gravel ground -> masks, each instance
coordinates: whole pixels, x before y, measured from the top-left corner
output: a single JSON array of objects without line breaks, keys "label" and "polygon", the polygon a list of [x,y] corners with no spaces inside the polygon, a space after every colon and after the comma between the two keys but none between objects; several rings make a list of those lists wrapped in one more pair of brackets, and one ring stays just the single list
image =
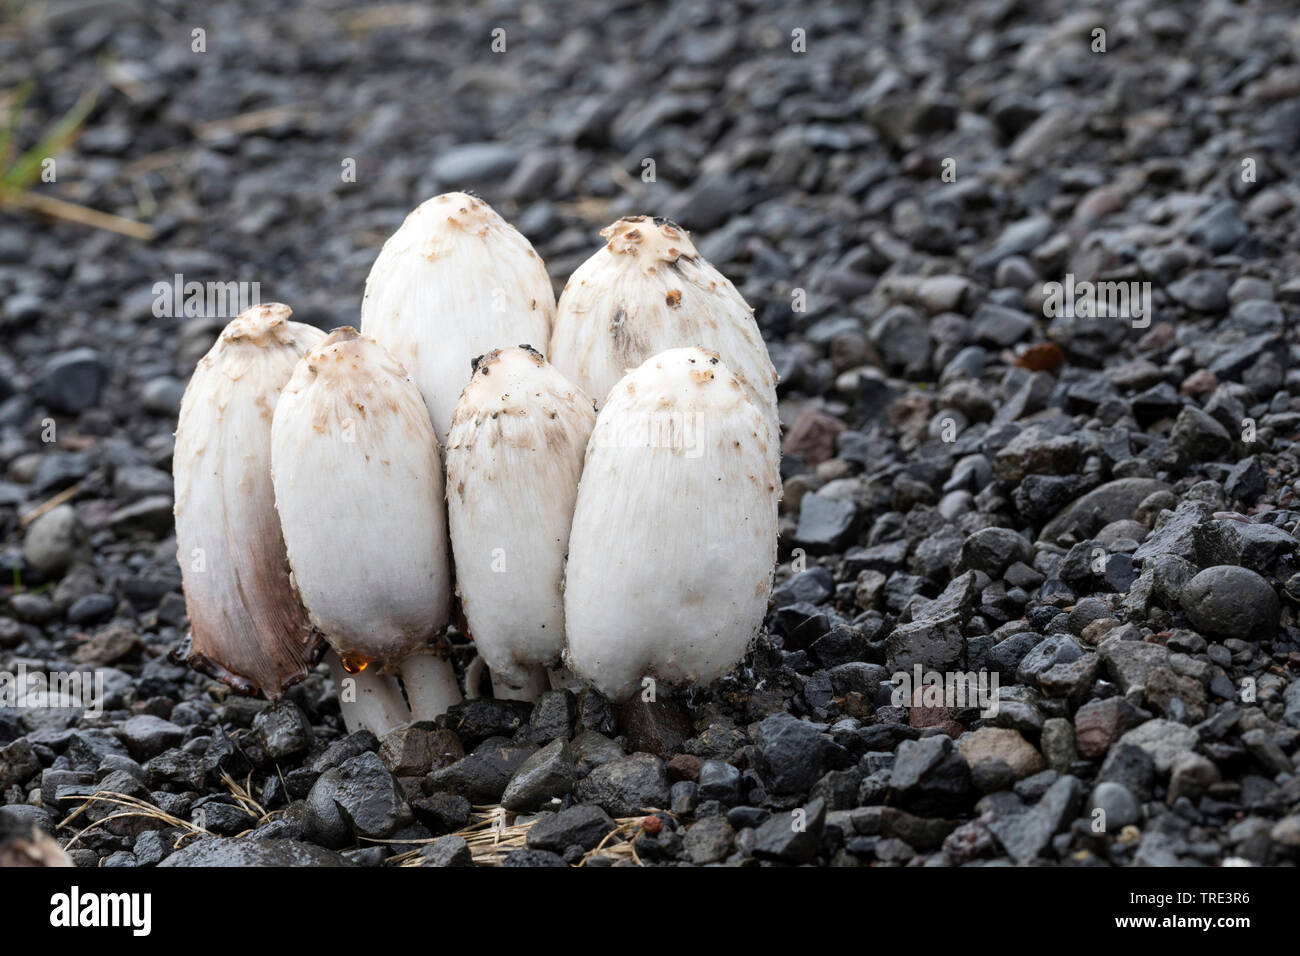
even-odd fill
[{"label": "gravel ground", "polygon": [[[109,692],[105,712],[0,708],[0,817],[52,829],[71,855],[79,866],[229,863],[599,865],[1279,865],[1300,856],[1300,540],[1300,336],[1300,191],[1291,169],[1300,146],[1300,22],[1284,0],[1114,3],[1091,14],[1061,0],[826,4],[486,4],[469,11],[343,3],[123,4],[94,1],[20,4],[0,30],[0,90],[37,80],[16,135],[26,148],[87,89],[107,81],[84,131],[39,192],[153,225],[152,242],[0,209],[0,667],[11,672],[98,668]],[[688,697],[614,708],[594,693],[550,692],[535,705],[481,699],[387,737],[346,735],[324,667],[277,704],[237,697],[167,658],[187,630],[172,528],[170,460],[180,389],[225,319],[154,315],[155,282],[248,281],[321,328],[356,322],[364,278],[383,240],[422,198],[456,187],[475,189],[532,239],[558,289],[617,215],[645,212],[677,218],[752,304],[779,373],[785,447],[779,582],[764,632],[735,674]],[[997,711],[897,692],[891,677],[912,671],[997,675]],[[1119,281],[1145,304],[1095,318],[1053,309],[1051,285]],[[102,800],[55,829],[90,793],[126,794],[145,815],[115,818]]]}]

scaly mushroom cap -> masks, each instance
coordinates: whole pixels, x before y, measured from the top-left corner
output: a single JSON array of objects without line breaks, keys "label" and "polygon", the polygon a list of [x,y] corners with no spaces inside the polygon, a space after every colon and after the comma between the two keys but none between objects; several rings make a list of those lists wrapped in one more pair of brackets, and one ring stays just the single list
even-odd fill
[{"label": "scaly mushroom cap", "polygon": [[441,465],[432,426],[420,392],[399,362],[375,341],[346,326],[336,330],[300,360],[277,405],[270,441],[276,504],[296,585],[314,623],[348,667],[395,662],[419,648],[446,623],[451,598]]},{"label": "scaly mushroom cap", "polygon": [[570,527],[586,446],[596,418],[591,399],[546,362],[541,354],[527,345],[495,350],[475,361],[473,375],[455,410],[446,452],[448,507],[458,593],[479,653],[498,677],[515,686],[524,686],[531,666],[554,664],[564,649],[562,581]]},{"label": "scaly mushroom cap", "polygon": [[369,274],[361,310],[363,332],[379,341],[405,366],[424,396],[439,442],[444,443],[456,403],[469,378],[471,360],[504,342],[548,342],[555,309],[554,294],[544,266],[529,241],[480,198],[456,191],[434,197],[417,207],[385,244]]},{"label": "scaly mushroom cap", "polygon": [[273,497],[270,462],[272,417],[278,397],[300,356],[325,334],[310,326],[289,321],[290,308],[273,302],[250,308],[228,324],[210,351],[200,361],[183,395],[173,457],[177,548],[192,636],[189,664],[245,694],[263,693],[277,700],[287,687],[304,678],[324,645],[313,631],[292,585]]},{"label": "scaly mushroom cap", "polygon": [[775,388],[778,378],[749,307],[734,285],[697,252],[687,232],[666,219],[635,216],[621,219],[600,231],[608,242],[573,273],[560,296],[550,348],[553,365],[603,405],[611,388],[629,371],[663,350],[698,345],[719,352],[770,425],[774,442],[779,429]]},{"label": "scaly mushroom cap", "polygon": [[705,684],[723,675],[738,662],[764,619],[776,558],[779,471],[766,422],[737,379],[713,352],[695,347],[664,351],[628,374],[610,392],[589,443],[571,531],[565,585],[568,661],[573,670],[615,701],[633,694],[646,676],[667,684]]}]

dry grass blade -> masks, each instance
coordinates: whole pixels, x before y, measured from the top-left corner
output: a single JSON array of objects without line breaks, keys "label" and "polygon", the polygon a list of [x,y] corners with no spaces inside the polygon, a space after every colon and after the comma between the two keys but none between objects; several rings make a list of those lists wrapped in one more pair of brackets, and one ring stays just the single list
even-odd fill
[{"label": "dry grass blade", "polygon": [[90,796],[66,798],[82,800],[81,804],[58,825],[58,830],[66,827],[96,803],[105,803],[126,807],[124,811],[113,813],[81,829],[63,846],[65,850],[71,848],[82,836],[113,819],[142,817],[156,819],[186,831],[177,842],[198,834],[211,834],[207,830],[188,821],[180,819],[141,799],[115,791],[98,791]]},{"label": "dry grass blade", "polygon": [[228,134],[240,135],[258,131],[280,125],[298,117],[299,111],[292,107],[271,107],[197,125],[194,132],[202,139],[207,139]]},{"label": "dry grass blade", "polygon": [[93,227],[143,241],[152,240],[157,233],[153,226],[34,192],[7,190],[0,193],[0,203]]},{"label": "dry grass blade", "polygon": [[363,34],[379,29],[395,27],[414,27],[427,25],[433,19],[434,11],[424,4],[389,3],[376,5],[347,17],[345,27],[350,33]]},{"label": "dry grass blade", "polygon": [[[475,866],[500,866],[509,852],[526,848],[526,838],[536,819],[520,823],[511,822],[516,816],[501,806],[473,806],[470,823],[449,835],[462,837],[469,848]],[[597,847],[587,852],[576,866],[581,867],[597,855],[616,860],[631,860],[637,866],[644,866],[635,849],[635,842],[643,832],[645,815],[660,812],[648,809],[643,815],[615,819],[615,827]],[[375,841],[371,842],[414,844],[413,848],[391,857],[388,862],[402,867],[417,867],[423,865],[422,848],[439,838],[411,841]]]},{"label": "dry grass blade", "polygon": [[222,771],[222,780],[230,791],[232,796],[244,811],[253,817],[258,826],[280,812],[270,813],[251,795],[251,774],[242,785],[229,775],[226,771]]},{"label": "dry grass blade", "polygon": [[75,142],[99,99],[99,89],[87,90],[67,113],[46,132],[37,143],[11,161],[12,148],[19,115],[33,87],[29,82],[18,88],[4,103],[4,121],[0,126],[0,206],[7,206],[89,226],[146,241],[154,237],[155,231],[151,226],[31,191],[32,187],[41,176],[46,161]]},{"label": "dry grass blade", "polygon": [[24,514],[20,517],[19,522],[20,527],[25,527],[47,512],[71,499],[90,482],[102,479],[104,473],[99,469],[72,486],[59,492]]}]

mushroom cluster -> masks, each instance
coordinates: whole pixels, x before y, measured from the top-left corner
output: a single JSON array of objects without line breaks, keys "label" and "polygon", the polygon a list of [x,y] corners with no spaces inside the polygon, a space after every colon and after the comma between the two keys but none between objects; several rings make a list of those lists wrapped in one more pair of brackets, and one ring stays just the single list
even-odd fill
[{"label": "mushroom cluster", "polygon": [[[686,232],[668,220],[628,216],[601,231],[608,243],[572,275],[557,306],[543,262],[524,237],[477,196],[448,192],[420,205],[385,244],[367,280],[359,327],[324,332],[290,321],[284,304],[257,305],[231,322],[197,368],[183,399],[174,460],[178,551],[191,627],[190,664],[241,693],[279,697],[327,652],[347,725],[381,734],[412,720],[431,720],[462,698],[445,637],[450,623],[473,643],[496,695],[526,699],[576,677],[618,701],[652,681],[672,686],[705,684],[730,671],[760,627],[772,585],[780,479],[775,373],[750,309],[732,284],[699,255]],[[478,695],[480,668],[470,667],[465,694]]]}]

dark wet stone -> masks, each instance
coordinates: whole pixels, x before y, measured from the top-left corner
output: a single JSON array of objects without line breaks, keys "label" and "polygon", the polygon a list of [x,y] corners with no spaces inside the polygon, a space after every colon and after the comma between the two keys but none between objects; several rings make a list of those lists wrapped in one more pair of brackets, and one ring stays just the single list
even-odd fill
[{"label": "dark wet stone", "polygon": [[799,521],[795,536],[797,542],[802,546],[817,553],[842,547],[850,539],[856,523],[857,506],[852,500],[834,499],[812,493],[804,496],[801,503]]},{"label": "dark wet stone", "polygon": [[568,743],[562,739],[556,739],[527,758],[511,778],[501,798],[501,803],[507,810],[524,811],[535,809],[550,799],[567,794],[578,777]]},{"label": "dark wet stone", "polygon": [[437,725],[451,730],[456,733],[465,748],[471,750],[489,738],[498,736],[511,737],[528,719],[532,709],[532,704],[522,701],[487,698],[478,698],[463,701],[449,708],[447,713],[437,718]]},{"label": "dark wet stone", "polygon": [[528,831],[526,842],[530,848],[562,853],[571,846],[577,846],[586,851],[593,849],[615,828],[615,823],[603,809],[592,804],[581,804],[554,814],[542,814]]},{"label": "dark wet stone", "polygon": [[666,772],[662,760],[650,754],[638,753],[598,766],[574,788],[574,794],[579,800],[596,804],[615,817],[635,815],[651,808],[666,808],[669,802],[669,790]]},{"label": "dark wet stone", "polygon": [[188,844],[169,856],[158,865],[164,867],[241,867],[352,866],[343,856],[321,847],[291,840],[263,840],[248,838],[219,838],[199,839]]},{"label": "dark wet stone", "polygon": [[37,401],[58,413],[76,414],[97,404],[105,375],[104,358],[92,348],[78,348],[51,356],[38,371],[33,379],[31,391]]},{"label": "dark wet stone", "polygon": [[753,854],[756,858],[794,865],[806,863],[815,858],[820,843],[827,810],[825,802],[820,799],[815,799],[806,805],[794,811],[775,814],[758,828]]},{"label": "dark wet stone", "polygon": [[906,741],[899,745],[897,756],[889,778],[889,794],[891,802],[924,814],[944,814],[956,812],[968,806],[973,791],[969,767],[949,737],[941,735]]},{"label": "dark wet stone", "polygon": [[421,848],[420,854],[422,866],[447,867],[468,867],[473,866],[472,852],[463,837],[449,835],[444,836]]},{"label": "dark wet stone", "polygon": [[132,758],[138,761],[146,761],[167,749],[181,744],[185,737],[185,730],[171,722],[149,715],[137,715],[128,719],[122,726],[122,738]]},{"label": "dark wet stone", "polygon": [[364,753],[343,762],[333,773],[337,773],[337,784],[331,795],[333,802],[358,836],[380,839],[390,837],[397,829],[412,821],[411,813],[396,779],[376,753]]},{"label": "dark wet stone", "polygon": [[694,735],[695,729],[689,710],[682,701],[674,698],[660,697],[652,701],[647,701],[639,694],[614,707],[619,730],[626,736],[629,749],[653,754],[664,760],[681,751],[685,741]]},{"label": "dark wet stone", "polygon": [[512,777],[530,756],[537,751],[537,747],[529,743],[518,743],[499,737],[493,737],[483,742],[469,755],[446,767],[431,774],[428,779],[430,790],[444,790],[462,794],[476,804],[496,803],[500,800]]},{"label": "dark wet stone", "polygon": [[1266,580],[1254,571],[1234,566],[1215,566],[1201,571],[1186,584],[1181,595],[1182,606],[1194,626],[1209,634],[1257,641],[1270,639],[1277,629],[1281,607],[1276,594]]},{"label": "dark wet stone", "polygon": [[312,744],[313,735],[310,723],[297,705],[288,700],[282,700],[274,703],[256,716],[253,722],[253,731],[263,749],[272,760],[282,760],[306,751]]}]

